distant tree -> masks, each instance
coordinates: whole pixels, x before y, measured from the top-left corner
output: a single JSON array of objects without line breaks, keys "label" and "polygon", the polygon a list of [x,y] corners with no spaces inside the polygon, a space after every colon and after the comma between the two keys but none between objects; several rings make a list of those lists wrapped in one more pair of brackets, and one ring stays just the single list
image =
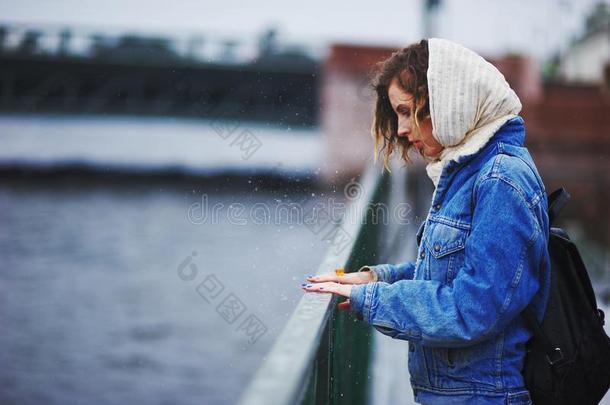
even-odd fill
[{"label": "distant tree", "polygon": [[0,26],[0,53],[4,51],[5,43],[8,33],[8,31],[6,27],[4,26]]},{"label": "distant tree", "polygon": [[277,30],[273,28],[268,28],[270,29],[265,30],[263,34],[259,37],[259,56],[263,57],[266,56],[272,55],[277,52]]},{"label": "distant tree", "polygon": [[441,0],[426,0],[425,5],[428,10],[432,10],[432,9],[440,7],[441,3]]},{"label": "distant tree", "polygon": [[18,47],[18,52],[25,54],[34,54],[39,50],[38,46],[39,40],[42,35],[42,33],[36,30],[29,30],[25,32],[25,33]]},{"label": "distant tree", "polygon": [[71,31],[67,28],[63,30],[62,30],[59,36],[60,36],[60,40],[58,48],[58,51],[59,55],[64,56],[68,54],[69,52],[69,44],[72,36]]},{"label": "distant tree", "polygon": [[559,68],[561,63],[561,59],[559,51],[556,51],[553,55],[542,64],[541,71],[542,77],[544,81],[552,81],[558,78],[559,74]]},{"label": "distant tree", "polygon": [[586,35],[598,31],[602,29],[610,27],[610,4],[603,2],[598,2],[594,7],[591,13],[587,16],[585,24]]}]

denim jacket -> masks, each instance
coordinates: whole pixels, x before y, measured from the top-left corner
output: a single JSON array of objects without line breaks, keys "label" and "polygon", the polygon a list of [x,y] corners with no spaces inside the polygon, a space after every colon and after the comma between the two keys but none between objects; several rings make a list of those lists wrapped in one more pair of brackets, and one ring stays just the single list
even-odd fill
[{"label": "denim jacket", "polygon": [[352,312],[391,338],[409,340],[409,370],[416,401],[446,403],[450,399],[463,398],[463,403],[472,403],[475,397],[483,403],[530,403],[521,373],[525,354],[525,344],[532,334],[526,327],[520,314],[531,302],[540,321],[545,310],[550,284],[550,263],[547,247],[549,230],[546,191],[532,159],[524,144],[525,131],[522,117],[517,117],[504,124],[480,151],[472,155],[462,157],[445,165],[437,186],[427,218],[418,231],[418,254],[415,262],[369,266],[377,274],[378,282],[353,286],[350,297]]}]

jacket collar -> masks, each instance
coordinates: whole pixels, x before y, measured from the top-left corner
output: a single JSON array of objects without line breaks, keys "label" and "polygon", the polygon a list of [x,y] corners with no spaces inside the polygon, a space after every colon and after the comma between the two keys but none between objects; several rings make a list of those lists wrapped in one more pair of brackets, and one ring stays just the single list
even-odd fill
[{"label": "jacket collar", "polygon": [[464,153],[448,162],[445,168],[453,167],[452,171],[458,167],[464,165],[477,157],[486,158],[497,149],[497,145],[500,143],[508,144],[516,146],[523,146],[525,139],[524,121],[522,117],[518,116],[506,122],[489,140],[482,148],[473,153]]},{"label": "jacket collar", "polygon": [[446,188],[454,174],[461,168],[471,163],[478,161],[482,162],[486,161],[492,156],[496,154],[500,144],[507,144],[517,146],[523,146],[525,138],[524,122],[522,117],[518,116],[508,121],[494,133],[492,137],[484,146],[473,153],[466,153],[447,162],[444,166],[437,185],[434,191],[432,201],[433,206],[437,204],[444,196]]}]

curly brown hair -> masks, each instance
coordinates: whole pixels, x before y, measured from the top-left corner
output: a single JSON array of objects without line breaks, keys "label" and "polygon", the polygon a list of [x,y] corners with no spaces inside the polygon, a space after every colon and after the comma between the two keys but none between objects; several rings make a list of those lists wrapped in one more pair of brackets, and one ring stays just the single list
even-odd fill
[{"label": "curly brown hair", "polygon": [[419,132],[420,122],[430,115],[427,74],[429,54],[427,39],[421,41],[395,52],[388,58],[376,64],[373,69],[375,74],[371,85],[376,96],[376,102],[373,123],[371,129],[371,134],[375,141],[375,154],[374,159],[376,163],[380,151],[384,153],[384,168],[390,172],[389,160],[396,147],[405,161],[410,162],[408,155],[412,147],[407,138],[397,136],[398,126],[398,118],[391,105],[388,94],[388,89],[392,81],[396,79],[399,86],[405,91],[414,95],[413,105],[414,130]]}]

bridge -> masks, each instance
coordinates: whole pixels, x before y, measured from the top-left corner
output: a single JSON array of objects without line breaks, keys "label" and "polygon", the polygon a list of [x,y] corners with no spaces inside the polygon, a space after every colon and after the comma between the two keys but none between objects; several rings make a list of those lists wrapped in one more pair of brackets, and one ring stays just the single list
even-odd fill
[{"label": "bridge", "polygon": [[128,33],[116,36],[105,35],[90,29],[73,29],[58,27],[38,29],[15,25],[0,26],[0,112],[32,112],[104,114],[126,114],[207,117],[274,122],[287,125],[314,126],[318,120],[319,48],[280,42],[274,30],[266,31],[258,40],[227,38],[212,35],[208,38],[198,35],[187,38],[152,37]]}]

